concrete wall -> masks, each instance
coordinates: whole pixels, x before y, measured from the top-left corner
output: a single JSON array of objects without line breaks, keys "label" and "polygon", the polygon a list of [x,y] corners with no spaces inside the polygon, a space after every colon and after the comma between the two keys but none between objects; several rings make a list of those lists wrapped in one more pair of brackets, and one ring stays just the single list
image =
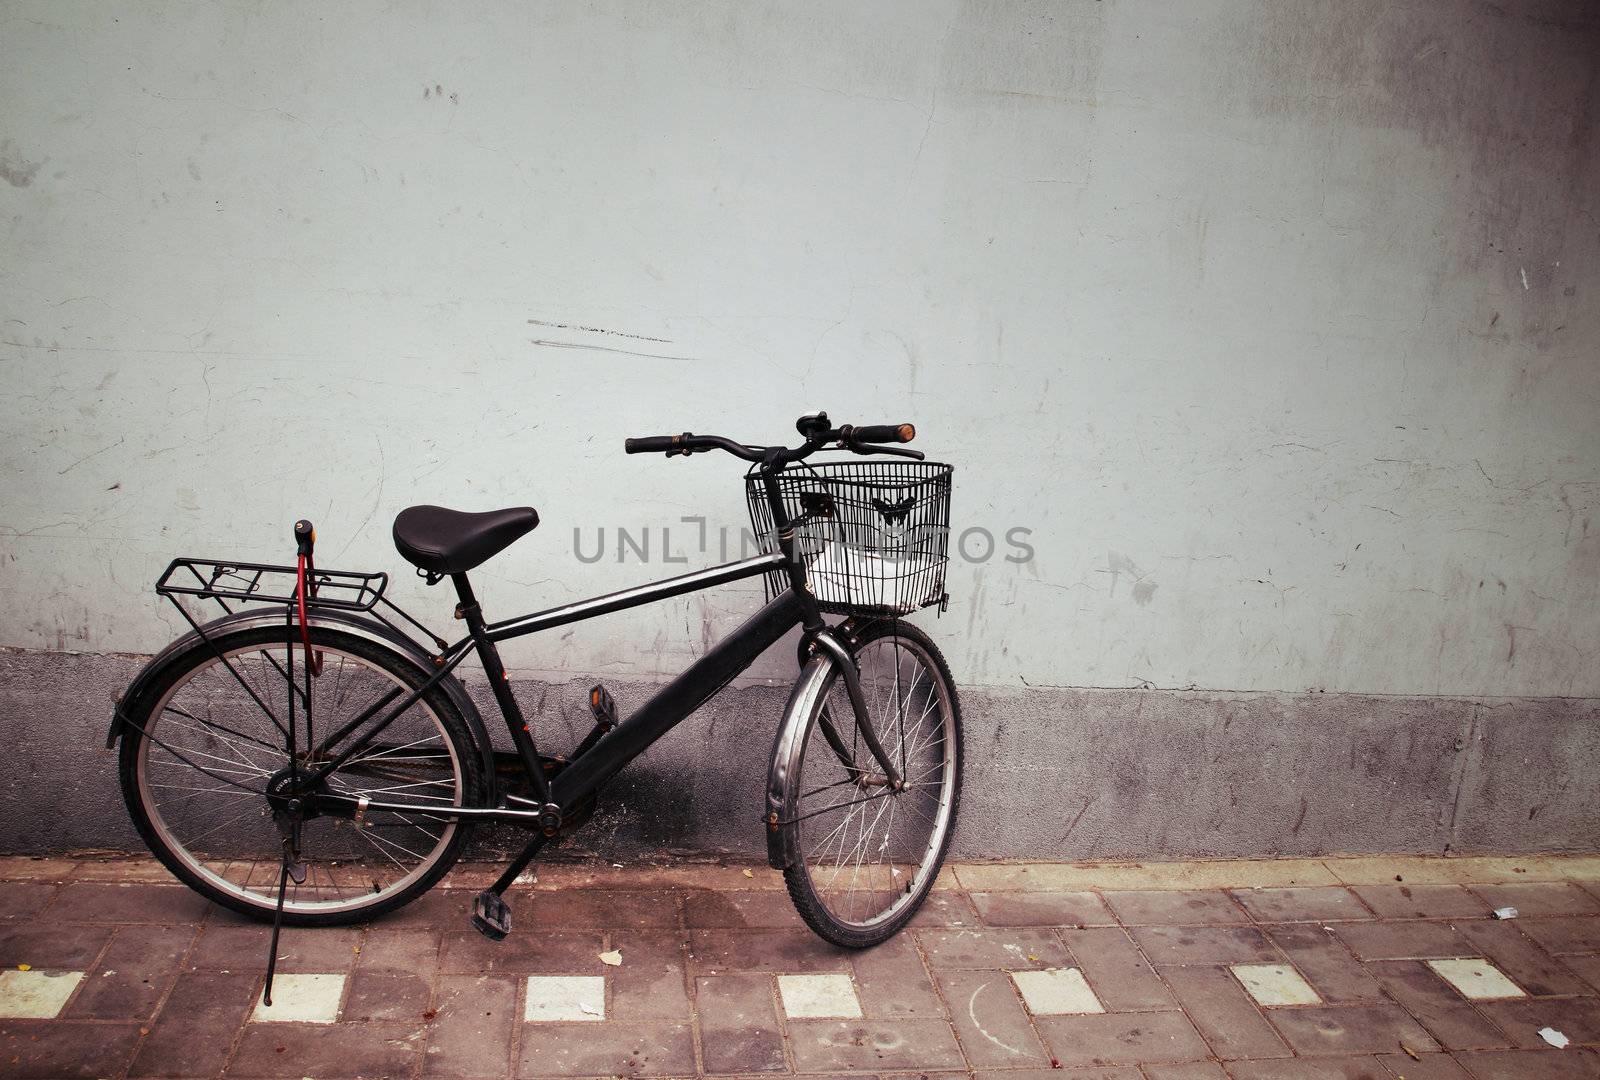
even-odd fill
[{"label": "concrete wall", "polygon": [[[1592,722],[1600,690],[1600,424],[1600,18],[1588,3],[1073,3],[719,4],[5,4],[0,23],[0,645],[0,707],[48,790],[76,789],[91,806],[56,824],[0,798],[11,846],[124,843],[107,762],[45,753],[92,743],[129,662],[104,654],[153,651],[181,627],[148,590],[172,554],[281,557],[295,516],[315,518],[326,563],[403,570],[386,537],[392,514],[412,502],[538,506],[546,523],[480,576],[491,613],[528,610],[663,574],[661,529],[690,566],[717,561],[717,528],[743,522],[737,469],[728,461],[623,458],[623,436],[690,429],[775,442],[811,407],[854,421],[916,420],[928,451],[959,464],[956,525],[989,530],[998,550],[952,568],[950,614],[923,621],[947,649],[971,710],[972,789],[962,842],[967,854],[1123,855],[1595,847]],[[526,691],[598,675],[638,689],[684,664],[755,602],[738,586],[529,643],[510,656]],[[640,845],[681,811],[678,847],[741,848],[707,808],[663,806],[652,796],[701,744],[691,731],[638,766],[606,843]],[[754,792],[788,652],[780,649],[722,714],[761,728],[739,773]],[[652,531],[651,566],[617,556],[617,528]],[[449,601],[399,574],[396,593],[441,616]]]}]

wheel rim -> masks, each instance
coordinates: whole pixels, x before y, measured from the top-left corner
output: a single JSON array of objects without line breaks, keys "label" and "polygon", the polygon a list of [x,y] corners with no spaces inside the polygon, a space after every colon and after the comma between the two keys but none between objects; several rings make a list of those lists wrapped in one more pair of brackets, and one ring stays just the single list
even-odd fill
[{"label": "wheel rim", "polygon": [[[289,691],[283,642],[226,648],[187,673],[161,697],[148,716],[136,759],[137,788],[150,824],[167,850],[193,875],[238,900],[264,909],[275,906],[281,863],[281,839],[266,798],[267,782],[288,765],[284,734]],[[289,882],[284,904],[286,912],[332,914],[379,904],[425,876],[449,850],[458,825],[403,813],[370,811],[361,824],[335,817],[315,817],[301,825],[300,858],[307,868],[304,883]],[[463,771],[456,746],[438,715],[420,699],[385,729],[380,738],[328,777],[327,791],[420,806],[463,805]],[[412,687],[364,657],[322,643],[323,675],[311,680],[314,734],[330,733],[390,692],[409,693]],[[328,759],[304,757],[304,713],[296,697],[297,741],[303,768]],[[296,688],[303,693],[302,654],[295,654]]]},{"label": "wheel rim", "polygon": [[[857,654],[862,692],[879,741],[907,785],[905,791],[889,792],[878,764],[860,737],[842,678],[835,677],[825,691],[802,750],[794,812],[800,850],[813,893],[837,922],[866,931],[894,919],[920,900],[936,871],[952,819],[957,747],[953,702],[935,663],[922,647],[908,638],[889,635],[866,642]],[[851,761],[867,767],[851,772],[825,734],[823,719],[830,719]]]}]

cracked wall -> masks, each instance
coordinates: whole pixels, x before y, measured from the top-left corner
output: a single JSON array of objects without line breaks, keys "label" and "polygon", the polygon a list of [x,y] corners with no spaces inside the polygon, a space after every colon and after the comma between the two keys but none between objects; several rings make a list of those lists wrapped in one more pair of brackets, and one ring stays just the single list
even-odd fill
[{"label": "cracked wall", "polygon": [[[950,613],[926,619],[962,683],[984,693],[1096,687],[1495,700],[1600,697],[1599,225],[1600,17],[1585,3],[1035,3],[471,5],[446,15],[376,3],[91,7],[12,2],[0,15],[0,441],[0,645],[47,651],[152,652],[183,626],[149,591],[173,554],[285,558],[295,517],[316,520],[323,563],[396,571],[394,593],[446,625],[449,600],[411,580],[388,542],[388,522],[408,504],[537,505],[546,524],[479,575],[490,614],[528,611],[668,573],[662,546],[701,566],[719,554],[691,537],[744,524],[738,473],[728,461],[624,458],[624,436],[690,430],[777,441],[800,412],[826,407],[840,421],[915,421],[931,455],[958,463],[954,519],[998,540],[952,566]],[[753,607],[760,591],[735,586],[520,644],[508,658],[522,678],[650,680],[682,667]],[[655,536],[650,565],[617,548],[616,529]],[[785,679],[790,653],[778,648],[755,678]],[[604,558],[579,560],[577,538],[609,537]],[[1008,562],[1017,528],[1033,558]]]}]

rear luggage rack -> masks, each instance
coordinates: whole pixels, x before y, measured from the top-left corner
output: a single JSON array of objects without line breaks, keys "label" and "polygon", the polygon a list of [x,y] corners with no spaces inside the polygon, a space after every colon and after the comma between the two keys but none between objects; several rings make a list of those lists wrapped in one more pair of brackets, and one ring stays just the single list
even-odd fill
[{"label": "rear luggage rack", "polygon": [[[179,558],[173,560],[156,584],[156,592],[171,599],[183,595],[223,601],[293,604],[296,599],[297,567],[289,566]],[[308,606],[353,611],[370,612],[382,598],[388,582],[388,574],[317,569],[314,573],[315,585],[307,599]]]}]

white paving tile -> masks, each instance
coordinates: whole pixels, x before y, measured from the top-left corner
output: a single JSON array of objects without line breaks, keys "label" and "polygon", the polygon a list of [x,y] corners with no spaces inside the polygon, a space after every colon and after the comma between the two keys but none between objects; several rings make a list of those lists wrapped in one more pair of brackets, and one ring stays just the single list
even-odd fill
[{"label": "white paving tile", "polygon": [[605,979],[601,976],[530,976],[527,980],[524,1017],[526,1022],[572,1021],[599,1021],[605,1018]]},{"label": "white paving tile", "polygon": [[840,973],[821,974],[784,974],[778,976],[778,984],[785,1014],[791,1019],[814,1018],[833,1018],[854,1019],[863,1016],[850,975]]},{"label": "white paving tile", "polygon": [[1469,999],[1487,1000],[1526,997],[1525,992],[1484,958],[1430,959],[1426,964]]},{"label": "white paving tile", "polygon": [[1078,968],[1014,971],[1011,976],[1030,1012],[1035,1015],[1051,1015],[1104,1013],[1104,1007],[1087,983]]},{"label": "white paving tile", "polygon": [[0,1018],[52,1019],[58,1015],[76,987],[85,976],[81,971],[6,970],[0,973]]},{"label": "white paving tile", "polygon": [[1295,968],[1285,965],[1263,964],[1234,964],[1231,969],[1250,995],[1262,1006],[1280,1006],[1321,1004],[1321,999]]},{"label": "white paving tile", "polygon": [[251,1020],[261,1022],[334,1023],[337,1019],[347,977],[342,974],[304,973],[275,974],[272,991],[273,1005],[267,1006],[258,998]]}]

